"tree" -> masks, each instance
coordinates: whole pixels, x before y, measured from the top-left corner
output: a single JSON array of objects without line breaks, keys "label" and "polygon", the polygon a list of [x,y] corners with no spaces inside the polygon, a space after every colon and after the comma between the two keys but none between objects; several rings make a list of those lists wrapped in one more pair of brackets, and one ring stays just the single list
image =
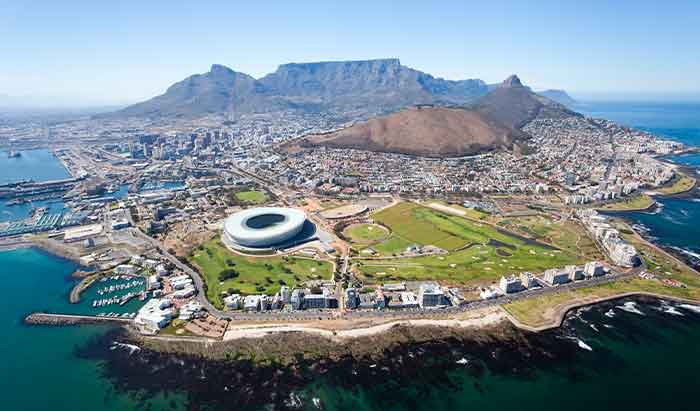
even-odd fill
[{"label": "tree", "polygon": [[237,278],[240,274],[234,269],[224,269],[219,273],[218,277],[220,281],[225,281],[231,279]]}]

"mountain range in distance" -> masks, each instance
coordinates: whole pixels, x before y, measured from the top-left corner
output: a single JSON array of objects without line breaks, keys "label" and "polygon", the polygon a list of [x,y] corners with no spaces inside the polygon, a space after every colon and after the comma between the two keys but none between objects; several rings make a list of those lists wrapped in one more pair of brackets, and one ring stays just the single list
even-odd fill
[{"label": "mountain range in distance", "polygon": [[519,78],[513,75],[485,95],[470,103],[460,106],[447,107],[431,106],[418,106],[353,124],[349,127],[333,132],[307,136],[283,146],[290,153],[308,148],[321,146],[326,147],[364,150],[430,157],[456,157],[503,149],[514,150],[521,148],[530,136],[521,129],[534,118],[562,119],[582,116],[563,105],[548,98],[535,93],[521,83]]},{"label": "mountain range in distance", "polygon": [[[355,119],[378,114],[395,112],[407,107],[424,104],[444,105],[459,105],[471,102],[487,94],[496,87],[478,79],[456,80],[446,80],[402,65],[398,59],[378,59],[372,60],[282,64],[275,72],[258,79],[215,63],[207,73],[193,75],[169,87],[164,94],[106,115],[114,117],[197,117],[214,114],[236,115],[285,111],[294,111],[302,113],[328,112]],[[554,100],[569,105],[573,100],[562,90],[550,90],[543,93]]]}]

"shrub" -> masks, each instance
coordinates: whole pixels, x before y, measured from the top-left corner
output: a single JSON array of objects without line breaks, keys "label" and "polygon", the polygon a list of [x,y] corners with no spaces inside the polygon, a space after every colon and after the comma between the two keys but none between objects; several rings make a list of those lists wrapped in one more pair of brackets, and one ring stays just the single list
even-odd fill
[{"label": "shrub", "polygon": [[224,269],[219,273],[218,277],[220,281],[225,281],[231,279],[233,279],[239,276],[239,273],[234,269]]}]

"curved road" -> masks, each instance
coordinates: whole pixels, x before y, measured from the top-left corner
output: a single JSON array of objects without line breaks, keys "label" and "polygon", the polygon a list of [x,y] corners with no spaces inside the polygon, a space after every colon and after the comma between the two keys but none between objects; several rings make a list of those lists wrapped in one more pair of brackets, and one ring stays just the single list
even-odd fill
[{"label": "curved road", "polygon": [[197,271],[184,264],[168,252],[166,248],[158,241],[148,236],[137,229],[131,229],[135,234],[156,248],[171,262],[179,269],[191,276],[195,285],[197,292],[196,298],[208,312],[220,319],[261,321],[262,320],[286,320],[291,321],[329,319],[341,317],[350,319],[355,318],[374,318],[399,317],[403,318],[444,316],[457,312],[467,311],[505,304],[522,299],[602,284],[636,276],[644,267],[640,267],[625,273],[613,273],[600,277],[570,283],[552,287],[544,287],[537,289],[504,296],[490,300],[482,300],[472,301],[457,307],[450,307],[439,310],[424,310],[420,309],[389,311],[350,311],[342,312],[335,310],[315,311],[311,310],[297,311],[283,311],[252,313],[233,313],[221,311],[215,307],[207,300],[203,280]]}]

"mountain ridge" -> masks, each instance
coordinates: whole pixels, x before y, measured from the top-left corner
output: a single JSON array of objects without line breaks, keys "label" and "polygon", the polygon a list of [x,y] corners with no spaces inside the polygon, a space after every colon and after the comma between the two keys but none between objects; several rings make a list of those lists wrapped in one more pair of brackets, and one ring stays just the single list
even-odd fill
[{"label": "mountain ridge", "polygon": [[432,157],[456,157],[503,149],[514,149],[531,137],[521,128],[536,117],[563,118],[580,115],[562,105],[537,94],[525,87],[516,75],[512,75],[475,102],[458,107],[414,107],[384,116],[374,117],[341,130],[329,133],[308,136],[288,146],[288,151],[318,146],[334,148],[344,148]]},{"label": "mountain ridge", "polygon": [[372,114],[393,112],[412,105],[423,104],[460,105],[474,100],[488,93],[490,87],[481,79],[448,80],[402,65],[398,58],[346,61],[331,61],[304,63],[289,63],[278,66],[277,70],[258,79],[220,64],[213,64],[208,72],[192,75],[168,87],[164,93],[148,100],[124,108],[106,116],[179,116],[192,117],[217,113],[245,114],[286,110],[307,111],[358,111]]}]

